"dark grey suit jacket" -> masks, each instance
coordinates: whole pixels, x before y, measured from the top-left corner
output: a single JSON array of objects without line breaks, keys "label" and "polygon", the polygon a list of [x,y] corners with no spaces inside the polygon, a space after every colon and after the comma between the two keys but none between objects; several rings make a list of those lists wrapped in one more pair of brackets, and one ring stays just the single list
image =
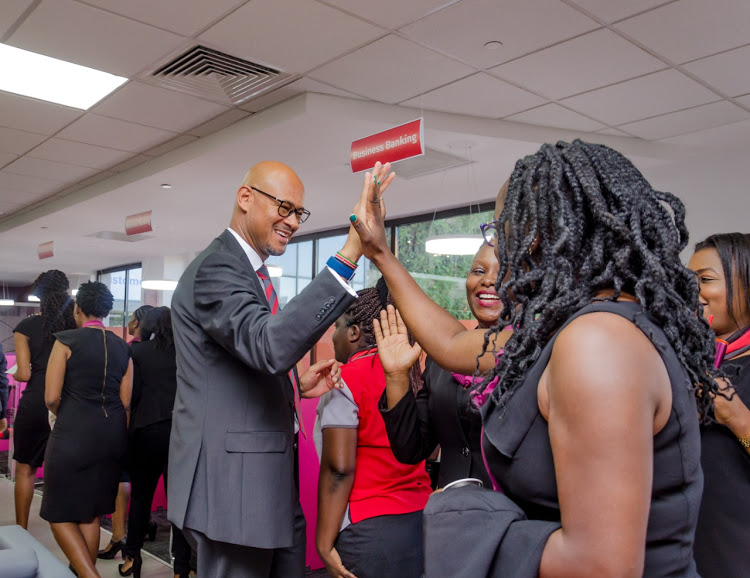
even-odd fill
[{"label": "dark grey suit jacket", "polygon": [[294,414],[293,391],[287,374],[354,299],[328,269],[324,270],[297,296],[273,317],[260,282],[243,250],[229,231],[223,233],[187,267],[172,298],[172,316],[177,356],[177,387],[170,444],[168,491],[170,520],[180,527],[188,527],[201,532],[213,540],[266,549],[293,546],[294,506],[298,500],[294,480]]}]

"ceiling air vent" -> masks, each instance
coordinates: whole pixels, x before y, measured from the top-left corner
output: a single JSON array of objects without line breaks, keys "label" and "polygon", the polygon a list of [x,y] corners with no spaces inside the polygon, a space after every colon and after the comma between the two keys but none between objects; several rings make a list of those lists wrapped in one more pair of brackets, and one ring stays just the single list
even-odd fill
[{"label": "ceiling air vent", "polygon": [[162,66],[151,75],[150,81],[158,85],[231,106],[238,105],[270,89],[278,87],[288,82],[293,76],[265,66],[248,61],[202,46],[196,46],[177,58]]}]

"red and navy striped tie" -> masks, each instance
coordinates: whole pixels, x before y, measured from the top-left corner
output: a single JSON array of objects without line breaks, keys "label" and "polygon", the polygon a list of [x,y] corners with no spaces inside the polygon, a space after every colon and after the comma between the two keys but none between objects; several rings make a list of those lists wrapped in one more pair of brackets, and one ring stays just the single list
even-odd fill
[{"label": "red and navy striped tie", "polygon": [[[269,272],[266,266],[262,265],[256,272],[264,287],[266,297],[270,307],[272,315],[276,314],[279,308],[279,302],[278,297],[272,283]],[[306,438],[302,417],[299,391],[294,369],[289,371],[289,378],[292,384],[294,393],[294,405],[296,414],[300,429]]]}]

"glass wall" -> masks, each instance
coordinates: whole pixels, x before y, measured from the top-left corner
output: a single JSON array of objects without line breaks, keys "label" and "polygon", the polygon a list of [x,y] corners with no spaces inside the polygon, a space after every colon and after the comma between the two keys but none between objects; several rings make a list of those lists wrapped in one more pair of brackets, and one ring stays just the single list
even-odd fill
[{"label": "glass wall", "polygon": [[117,333],[126,339],[126,328],[130,316],[141,304],[141,283],[142,271],[141,264],[138,263],[110,269],[98,272],[97,279],[108,286],[114,297],[114,304],[109,316],[104,319],[104,325],[113,329],[118,328]]}]

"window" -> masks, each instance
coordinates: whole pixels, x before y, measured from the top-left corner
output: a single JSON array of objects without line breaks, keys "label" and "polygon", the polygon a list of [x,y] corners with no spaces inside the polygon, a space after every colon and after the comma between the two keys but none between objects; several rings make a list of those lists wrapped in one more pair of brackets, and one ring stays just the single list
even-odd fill
[{"label": "window", "polygon": [[142,272],[141,263],[109,269],[98,272],[97,279],[108,286],[114,297],[114,304],[109,316],[104,319],[104,325],[113,328],[122,328],[118,332],[125,340],[127,324],[130,316],[141,304],[141,280]]}]

